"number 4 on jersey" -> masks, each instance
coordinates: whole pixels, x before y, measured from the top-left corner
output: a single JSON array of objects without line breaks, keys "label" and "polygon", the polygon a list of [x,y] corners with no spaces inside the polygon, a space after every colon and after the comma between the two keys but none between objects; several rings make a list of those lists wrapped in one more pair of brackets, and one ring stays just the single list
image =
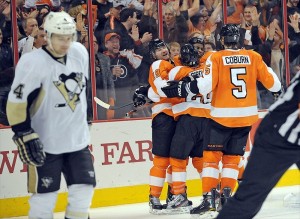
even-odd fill
[{"label": "number 4 on jersey", "polygon": [[22,99],[23,93],[24,84],[20,84],[17,88],[15,88],[13,93],[16,95],[16,98]]}]

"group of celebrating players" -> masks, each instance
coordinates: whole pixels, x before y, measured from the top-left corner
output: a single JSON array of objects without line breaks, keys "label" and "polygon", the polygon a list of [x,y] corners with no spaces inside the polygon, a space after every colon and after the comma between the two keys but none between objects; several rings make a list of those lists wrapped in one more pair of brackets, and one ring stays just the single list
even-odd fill
[{"label": "group of celebrating players", "polygon": [[[202,42],[192,38],[189,42],[181,47],[180,55],[172,60],[170,58],[168,47],[162,40],[156,39],[150,42],[149,47],[151,55],[154,60],[149,72],[149,87],[139,87],[132,96],[136,107],[146,103],[147,99],[153,102],[152,115],[153,166],[150,171],[150,194],[149,198],[150,212],[154,214],[172,214],[189,212],[194,215],[207,215],[212,218],[220,211],[234,190],[243,165],[243,157],[248,136],[251,127],[258,119],[256,82],[259,81],[276,96],[281,91],[281,84],[275,73],[263,61],[261,55],[253,51],[238,48],[239,36],[239,29],[236,25],[228,24],[222,27],[220,34],[220,41],[224,50],[203,53],[196,45]],[[193,158],[192,163],[202,179],[203,202],[198,206],[192,209],[192,203],[188,200],[186,192],[186,169],[189,157]],[[169,186],[166,204],[162,205],[159,199],[164,183],[166,177]]]}]

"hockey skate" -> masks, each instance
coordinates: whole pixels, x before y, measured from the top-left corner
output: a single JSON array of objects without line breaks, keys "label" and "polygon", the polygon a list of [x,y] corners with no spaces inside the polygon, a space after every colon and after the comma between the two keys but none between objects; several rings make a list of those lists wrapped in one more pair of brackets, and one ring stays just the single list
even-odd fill
[{"label": "hockey skate", "polygon": [[149,195],[149,204],[150,210],[149,208],[149,213],[157,215],[160,214],[162,214],[162,209],[163,207],[161,203],[160,204],[160,199],[151,195]]},{"label": "hockey skate", "polygon": [[[172,199],[173,193],[172,195],[171,188],[168,184],[168,188],[166,200],[166,204],[163,204],[163,209],[166,209],[167,205]],[[193,202],[189,200],[188,199],[189,206],[192,206]],[[187,193],[185,192],[186,197],[187,197]],[[187,187],[184,188],[187,190]]]},{"label": "hockey skate", "polygon": [[207,219],[211,218],[215,218],[218,214],[217,209],[216,207],[219,201],[219,194],[216,189],[217,188],[213,188],[210,193],[203,195],[203,199],[202,203],[198,206],[194,208],[190,211],[191,216],[194,218],[207,218]]},{"label": "hockey skate", "polygon": [[164,210],[163,208],[164,214],[184,214],[189,213],[192,207],[192,205],[191,203],[187,198],[186,192],[182,194],[174,195],[173,194],[171,198],[168,198],[167,203],[165,208]]},{"label": "hockey skate", "polygon": [[223,193],[221,194],[219,203],[217,209],[218,212],[222,210],[222,207],[226,204],[228,200],[231,196],[231,189],[232,188],[227,187],[223,188]]}]

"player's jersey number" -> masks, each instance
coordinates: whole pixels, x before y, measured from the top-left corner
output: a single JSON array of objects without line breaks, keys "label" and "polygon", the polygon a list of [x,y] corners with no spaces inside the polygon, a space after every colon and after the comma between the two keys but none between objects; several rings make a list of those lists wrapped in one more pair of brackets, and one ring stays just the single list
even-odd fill
[{"label": "player's jersey number", "polygon": [[246,83],[245,80],[240,78],[239,76],[244,75],[246,75],[246,68],[231,68],[230,71],[231,79],[231,83],[237,88],[233,88],[232,91],[233,96],[239,99],[241,98],[245,98],[247,95]]},{"label": "player's jersey number", "polygon": [[200,102],[202,104],[206,104],[211,103],[211,93],[206,94],[208,95],[203,96],[202,94],[198,94],[191,97],[187,97],[186,100],[186,102],[195,101]]},{"label": "player's jersey number", "polygon": [[15,88],[13,92],[16,96],[16,98],[21,99],[22,99],[23,93],[24,84],[21,84],[19,85]]}]

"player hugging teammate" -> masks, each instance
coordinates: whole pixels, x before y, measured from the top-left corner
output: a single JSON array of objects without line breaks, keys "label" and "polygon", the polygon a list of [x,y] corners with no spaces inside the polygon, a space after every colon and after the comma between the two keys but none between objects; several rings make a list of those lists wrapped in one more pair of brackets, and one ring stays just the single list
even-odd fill
[{"label": "player hugging teammate", "polygon": [[[192,63],[193,53],[181,54],[181,60],[186,60],[169,72],[168,77],[158,82],[162,85],[156,94],[160,97],[172,99],[178,98],[179,102],[172,102],[172,111],[175,116],[179,112],[183,112],[177,119],[176,130],[170,145],[170,163],[172,170],[173,196],[167,207],[176,208],[187,201],[185,193],[186,161],[184,166],[182,161],[189,156],[193,157],[193,153],[198,150],[197,157],[200,157],[203,147],[203,162],[200,158],[194,165],[200,174],[203,165],[202,178],[202,184],[203,200],[201,204],[190,211],[190,214],[211,217],[215,217],[234,190],[238,178],[240,161],[244,154],[248,135],[251,127],[258,119],[256,84],[258,80],[270,91],[276,96],[281,90],[281,84],[275,73],[263,61],[261,55],[253,51],[238,48],[238,44],[240,35],[239,28],[235,25],[228,24],[223,26],[220,33],[220,39],[223,49],[208,55],[202,67],[202,75],[192,74],[198,64]],[[175,72],[184,71],[188,71],[183,74],[188,77],[177,77]],[[151,87],[145,95],[155,102],[156,98],[151,98]],[[183,48],[193,50],[186,44]],[[219,162],[223,163],[220,170]],[[203,127],[201,122],[195,120],[203,120]],[[179,139],[185,139],[182,143]],[[182,148],[178,149],[180,143]]]}]

